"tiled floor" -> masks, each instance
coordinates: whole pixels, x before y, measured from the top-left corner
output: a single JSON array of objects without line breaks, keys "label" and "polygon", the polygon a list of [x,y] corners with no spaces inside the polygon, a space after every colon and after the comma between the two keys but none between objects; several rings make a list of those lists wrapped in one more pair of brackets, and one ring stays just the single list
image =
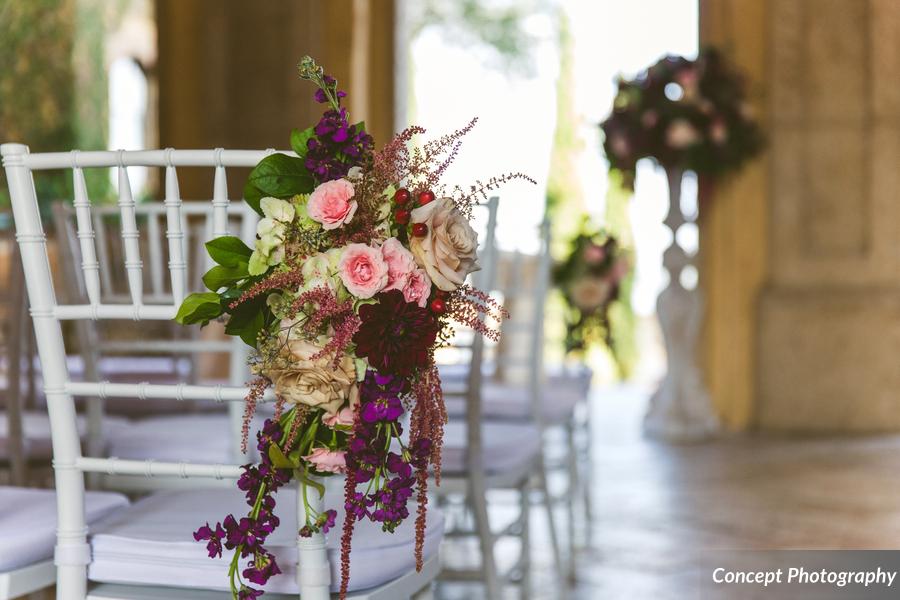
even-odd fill
[{"label": "tiled floor", "polygon": [[[705,444],[673,446],[646,440],[639,432],[647,395],[640,390],[625,387],[595,392],[592,480],[594,499],[593,542],[577,557],[577,581],[567,594],[571,600],[684,600],[698,597],[696,582],[710,554],[735,549],[837,548],[858,549],[887,549],[900,547],[900,436],[837,438],[798,438],[755,436],[730,436]],[[540,552],[531,574],[535,585],[534,599],[549,600],[564,598],[546,552]],[[478,587],[444,585],[439,596],[448,600],[484,598]],[[545,545],[547,537],[539,523],[536,545]],[[519,597],[514,590],[509,590],[509,598]]]}]

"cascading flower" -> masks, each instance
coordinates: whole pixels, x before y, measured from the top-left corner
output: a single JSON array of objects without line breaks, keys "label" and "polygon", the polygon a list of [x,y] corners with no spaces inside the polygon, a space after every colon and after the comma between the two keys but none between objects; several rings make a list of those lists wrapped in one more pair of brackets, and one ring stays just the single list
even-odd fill
[{"label": "cascading flower", "polygon": [[[416,498],[415,565],[422,568],[429,470],[433,469],[439,484],[441,438],[446,414],[433,352],[450,337],[452,320],[495,338],[498,334],[489,324],[503,312],[488,296],[464,285],[465,276],[477,268],[477,237],[468,222],[474,203],[502,183],[527,176],[511,173],[448,195],[438,181],[475,122],[412,151],[409,146],[412,136],[425,130],[411,127],[377,153],[363,123],[351,124],[336,81],[307,56],[298,64],[299,75],[316,85],[315,99],[328,108],[316,125],[290,134],[295,157],[277,153],[266,156],[250,174],[244,197],[262,216],[253,248],[228,235],[206,245],[217,265],[203,278],[211,292],[187,297],[178,311],[178,322],[203,324],[221,317],[226,321],[226,333],[239,336],[255,350],[250,362],[254,377],[245,401],[244,449],[254,411],[269,387],[274,389],[276,412],[255,435],[261,462],[243,466],[237,484],[249,508],[245,516],[226,515],[221,521],[204,523],[193,534],[211,558],[230,557],[229,581],[234,600],[257,599],[268,581],[282,572],[265,543],[279,525],[274,494],[292,480],[298,481],[304,514],[298,530],[303,538],[329,533],[335,526],[338,508],[346,511],[341,530],[341,597],[347,594],[354,524],[364,519],[379,523],[385,532],[392,532],[411,515],[409,499]],[[344,506],[321,509],[307,497],[322,491],[322,477],[344,477]],[[403,421],[410,408],[410,433],[405,435]]]}]

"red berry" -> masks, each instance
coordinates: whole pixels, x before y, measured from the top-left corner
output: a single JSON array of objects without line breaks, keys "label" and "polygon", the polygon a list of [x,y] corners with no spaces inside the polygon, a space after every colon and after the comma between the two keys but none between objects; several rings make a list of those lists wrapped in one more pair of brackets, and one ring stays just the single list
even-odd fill
[{"label": "red berry", "polygon": [[444,298],[448,297],[449,293],[443,290],[437,289],[434,292],[434,296],[437,298],[445,299]]},{"label": "red berry", "polygon": [[418,202],[419,206],[423,206],[431,202],[436,198],[433,192],[429,190],[418,193]]},{"label": "red berry", "polygon": [[446,310],[446,303],[443,299],[435,298],[430,303],[430,307],[431,311],[437,314],[443,314]]},{"label": "red berry", "polygon": [[395,203],[398,205],[404,205],[410,200],[411,196],[410,192],[405,188],[399,188],[395,193],[393,198]]},{"label": "red berry", "polygon": [[409,223],[410,217],[410,211],[403,209],[398,209],[395,214],[395,221],[401,225],[405,225]]},{"label": "red berry", "polygon": [[417,237],[423,237],[427,234],[428,230],[427,224],[423,223],[416,223],[412,225],[412,234]]}]

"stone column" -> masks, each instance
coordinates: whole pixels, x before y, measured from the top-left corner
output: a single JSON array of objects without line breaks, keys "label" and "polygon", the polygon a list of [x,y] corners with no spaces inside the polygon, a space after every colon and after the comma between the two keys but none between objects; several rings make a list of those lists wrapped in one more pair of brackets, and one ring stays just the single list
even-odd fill
[{"label": "stone column", "polygon": [[781,0],[769,3],[771,149],[769,282],[759,300],[759,317],[757,426],[766,429],[818,431],[895,431],[900,429],[900,206],[900,85],[900,4],[894,0]]}]

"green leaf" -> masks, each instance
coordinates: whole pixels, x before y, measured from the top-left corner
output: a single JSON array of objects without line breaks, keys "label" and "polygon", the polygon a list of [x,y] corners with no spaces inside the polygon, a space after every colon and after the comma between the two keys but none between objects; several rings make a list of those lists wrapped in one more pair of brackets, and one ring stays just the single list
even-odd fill
[{"label": "green leaf", "polygon": [[300,481],[302,485],[310,487],[314,489],[318,492],[320,498],[324,498],[326,487],[321,483],[316,481],[311,477],[308,476],[308,471],[297,469],[295,473],[296,478]]},{"label": "green leaf", "polygon": [[298,459],[296,463],[284,455],[280,447],[273,442],[269,447],[268,453],[274,467],[280,469],[297,469],[300,465]]},{"label": "green leaf", "polygon": [[308,153],[307,141],[314,136],[314,127],[303,130],[295,129],[291,131],[290,144],[295,153],[303,159]]},{"label": "green leaf", "polygon": [[241,262],[235,267],[227,267],[219,265],[213,267],[203,276],[202,280],[207,289],[216,292],[225,287],[230,287],[249,276],[247,262]]},{"label": "green leaf", "polygon": [[207,292],[209,293],[197,293],[191,294],[184,299],[176,315],[175,320],[179,323],[185,325],[200,323],[201,325],[205,325],[211,320],[220,316],[223,312],[223,308],[220,302],[220,299],[217,293]]},{"label": "green leaf", "polygon": [[262,215],[260,207],[260,200],[266,195],[248,180],[244,188],[243,195],[245,202],[253,208],[258,214]]},{"label": "green leaf", "polygon": [[238,306],[232,313],[226,325],[225,330],[225,334],[239,336],[248,345],[255,348],[257,343],[257,338],[258,334],[265,324],[265,318],[264,314],[265,306],[265,296],[261,296],[251,301],[246,302]]},{"label": "green leaf", "polygon": [[247,263],[253,251],[237,237],[231,236],[223,236],[214,239],[206,243],[206,249],[212,259],[220,265],[231,268],[236,268],[242,263]]},{"label": "green leaf", "polygon": [[356,127],[358,131],[366,131],[366,126],[365,121],[361,121],[357,123],[356,122],[355,127]]},{"label": "green leaf", "polygon": [[[303,159],[278,153],[266,157],[252,170],[248,179],[248,186],[252,185],[261,193],[261,197],[268,196],[284,199],[289,198],[297,194],[307,194],[312,192],[314,188],[314,180],[305,167]],[[259,205],[258,200],[254,203],[247,197],[248,202],[259,212]]]}]

